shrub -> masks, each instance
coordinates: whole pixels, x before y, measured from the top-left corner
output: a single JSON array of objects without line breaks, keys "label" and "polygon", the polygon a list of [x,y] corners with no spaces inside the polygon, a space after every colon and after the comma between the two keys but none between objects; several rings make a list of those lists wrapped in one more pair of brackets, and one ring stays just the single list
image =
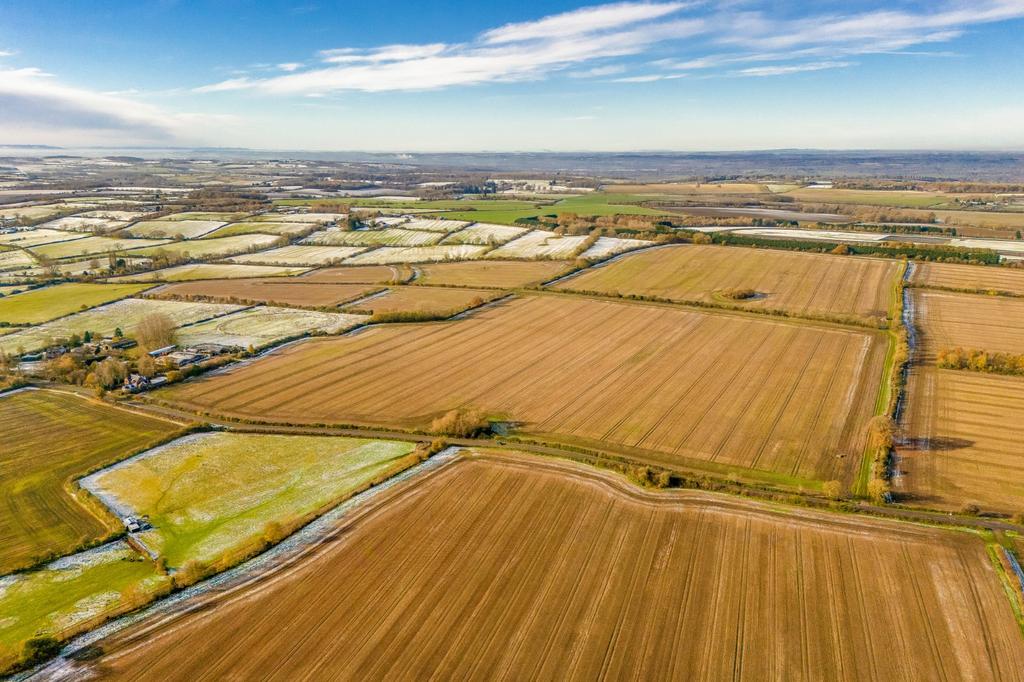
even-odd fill
[{"label": "shrub", "polygon": [[461,437],[472,437],[490,430],[490,424],[482,411],[470,408],[461,408],[450,411],[444,415],[433,420],[430,429],[431,433]]},{"label": "shrub", "polygon": [[60,642],[55,638],[47,636],[40,636],[31,638],[25,641],[22,648],[22,664],[26,666],[34,666],[53,658],[60,652],[61,646]]},{"label": "shrub", "polygon": [[979,514],[981,510],[977,504],[971,503],[965,503],[961,509],[961,514],[975,516]]},{"label": "shrub", "polygon": [[886,502],[891,491],[889,482],[880,478],[874,478],[868,482],[868,493],[872,501],[877,504],[881,504]]},{"label": "shrub", "polygon": [[842,489],[840,481],[836,480],[831,480],[824,483],[822,488],[824,495],[830,499],[835,500],[841,499],[842,495]]},{"label": "shrub", "polygon": [[746,300],[751,299],[757,296],[757,292],[755,290],[748,288],[731,288],[720,291],[721,295],[726,298],[732,300]]}]

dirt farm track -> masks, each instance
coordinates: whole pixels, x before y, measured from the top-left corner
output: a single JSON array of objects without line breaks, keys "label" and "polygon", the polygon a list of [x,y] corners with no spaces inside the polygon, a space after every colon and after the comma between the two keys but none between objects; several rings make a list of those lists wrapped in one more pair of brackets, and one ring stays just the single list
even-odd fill
[{"label": "dirt farm track", "polygon": [[37,678],[207,680],[236,679],[596,679],[895,679],[1024,679],[1024,643],[982,541],[973,534],[800,510],[800,514],[738,498],[687,491],[647,493],[606,472],[521,454],[467,452],[447,464],[395,486],[347,516],[302,560],[189,603],[189,608],[149,619],[98,642],[93,657],[44,669]]}]

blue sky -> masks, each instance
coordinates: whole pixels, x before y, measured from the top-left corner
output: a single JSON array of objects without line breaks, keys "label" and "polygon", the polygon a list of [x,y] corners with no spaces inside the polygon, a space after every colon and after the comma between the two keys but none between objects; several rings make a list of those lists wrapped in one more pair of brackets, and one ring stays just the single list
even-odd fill
[{"label": "blue sky", "polygon": [[208,145],[279,149],[408,151],[541,150],[720,150],[777,148],[1024,149],[1024,0],[848,1],[723,0],[719,1],[487,3],[264,1],[59,2],[7,0],[0,9],[0,143],[80,145]]}]

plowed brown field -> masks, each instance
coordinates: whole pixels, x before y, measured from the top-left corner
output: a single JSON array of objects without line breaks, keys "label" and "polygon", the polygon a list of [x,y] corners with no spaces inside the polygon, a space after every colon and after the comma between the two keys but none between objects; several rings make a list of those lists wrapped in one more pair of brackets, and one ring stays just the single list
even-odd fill
[{"label": "plowed brown field", "polygon": [[[607,265],[589,269],[556,285],[556,289],[628,295],[652,296],[683,302],[689,301],[716,302],[758,309],[782,310],[794,314],[855,316],[876,321],[886,318],[893,296],[898,264],[892,261],[816,254],[702,245],[684,245],[645,250],[619,259]],[[759,295],[749,300],[731,300],[720,293],[730,289],[751,289]]]},{"label": "plowed brown field", "polygon": [[184,297],[198,296],[222,300],[236,299],[275,305],[309,307],[333,306],[350,301],[371,292],[382,289],[380,285],[312,283],[303,278],[263,278],[257,279],[210,280],[185,282],[167,285],[153,292],[159,296]]},{"label": "plowed brown field", "polygon": [[609,475],[548,461],[492,455],[460,461],[384,494],[389,498],[355,512],[315,556],[248,586],[209,597],[192,613],[147,621],[98,643],[99,658],[69,665],[76,678],[189,680],[512,679],[577,680],[613,679],[790,680],[1024,680],[1024,641],[982,542],[972,535],[806,512],[800,516],[736,499],[690,492],[648,494]]},{"label": "plowed brown field", "polygon": [[416,281],[426,284],[502,288],[514,288],[535,284],[552,279],[569,269],[571,263],[567,261],[491,261],[487,262],[465,261],[464,262],[427,264],[417,266],[422,274]]},{"label": "plowed brown field", "polygon": [[453,315],[463,311],[479,301],[487,301],[501,295],[500,291],[457,288],[401,286],[389,288],[386,293],[366,299],[345,307],[344,312],[381,314],[398,313],[414,313],[436,315]]},{"label": "plowed brown field", "polygon": [[501,303],[461,320],[443,323],[378,327],[347,337],[306,341],[256,363],[158,392],[161,397],[195,408],[230,416],[291,423],[340,423],[425,428],[437,416],[456,407],[475,406],[494,416],[524,422],[523,429],[549,438],[598,447],[608,444],[655,463],[695,466],[726,472],[742,467],[798,479],[851,480],[863,447],[864,430],[879,388],[884,349],[880,334],[773,321],[733,315],[711,315],[664,306],[581,299],[563,296],[532,296]]},{"label": "plowed brown field", "polygon": [[920,367],[915,368],[910,380],[905,427],[907,442],[899,448],[900,468],[905,475],[902,479],[911,501],[938,508],[957,509],[968,503],[978,504],[984,509],[1015,513],[1024,511],[1024,397],[1024,378]]},{"label": "plowed brown field", "polygon": [[1005,292],[1024,296],[1024,270],[1007,268],[941,263],[922,262],[915,265],[912,281],[922,286],[941,287],[972,290],[992,290],[998,292]]}]

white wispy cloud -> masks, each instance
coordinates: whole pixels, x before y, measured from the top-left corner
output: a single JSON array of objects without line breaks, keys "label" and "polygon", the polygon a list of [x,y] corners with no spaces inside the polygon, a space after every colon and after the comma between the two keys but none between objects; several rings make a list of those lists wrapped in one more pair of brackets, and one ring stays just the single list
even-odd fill
[{"label": "white wispy cloud", "polygon": [[37,68],[29,67],[14,69],[0,69],[0,127],[5,134],[21,139],[63,139],[70,134],[82,139],[127,141],[170,142],[194,137],[194,126],[227,121],[227,117],[204,114],[170,113],[150,104],[126,97],[124,92],[98,92],[64,84],[52,75]]},{"label": "white wispy cloud", "polygon": [[6,50],[0,49],[0,58],[10,57],[15,55],[15,52],[10,50]]},{"label": "white wispy cloud", "polygon": [[[804,15],[798,18],[779,18],[778,12],[759,9],[768,0],[749,0],[737,2],[630,1],[592,6],[522,22],[510,23],[482,32],[474,41],[454,43],[388,44],[364,49],[344,47],[320,51],[318,63],[279,65],[288,73],[260,76],[245,74],[195,89],[199,92],[249,90],[275,95],[317,96],[340,91],[374,92],[420,90],[545,78],[557,73],[574,78],[621,76],[613,81],[628,83],[674,80],[679,73],[700,70],[719,76],[776,76],[852,66],[855,55],[917,53],[910,48],[953,41],[976,25],[1024,17],[1024,0],[947,0],[926,5],[903,0],[907,7]],[[658,52],[662,55],[635,74],[636,56]]]},{"label": "white wispy cloud", "polygon": [[426,90],[460,85],[533,79],[588,61],[641,54],[655,44],[696,35],[705,29],[701,18],[678,18],[672,16],[690,5],[682,2],[653,3],[643,2],[625,2],[558,14],[534,21],[507,25],[484,33],[474,42],[451,44],[389,45],[368,49],[342,48],[322,51],[320,55],[323,65],[296,73],[268,78],[239,77],[200,87],[197,92],[210,92],[250,89],[273,94],[303,94],[350,90],[373,92],[400,90]]},{"label": "white wispy cloud", "polygon": [[787,65],[778,65],[751,67],[732,71],[729,75],[757,77],[779,76],[805,72],[809,72],[849,67],[854,65],[854,62],[828,61],[824,62],[817,62]]},{"label": "white wispy cloud", "polygon": [[282,71],[288,72],[292,72],[296,71],[304,66],[301,62],[286,62],[277,64],[277,68]]},{"label": "white wispy cloud", "polygon": [[650,3],[623,2],[612,4],[583,8],[543,18],[539,20],[508,24],[502,27],[485,32],[482,37],[483,42],[493,44],[527,41],[531,40],[564,38],[613,29],[628,25],[660,18],[677,12],[693,4],[684,2]]}]

